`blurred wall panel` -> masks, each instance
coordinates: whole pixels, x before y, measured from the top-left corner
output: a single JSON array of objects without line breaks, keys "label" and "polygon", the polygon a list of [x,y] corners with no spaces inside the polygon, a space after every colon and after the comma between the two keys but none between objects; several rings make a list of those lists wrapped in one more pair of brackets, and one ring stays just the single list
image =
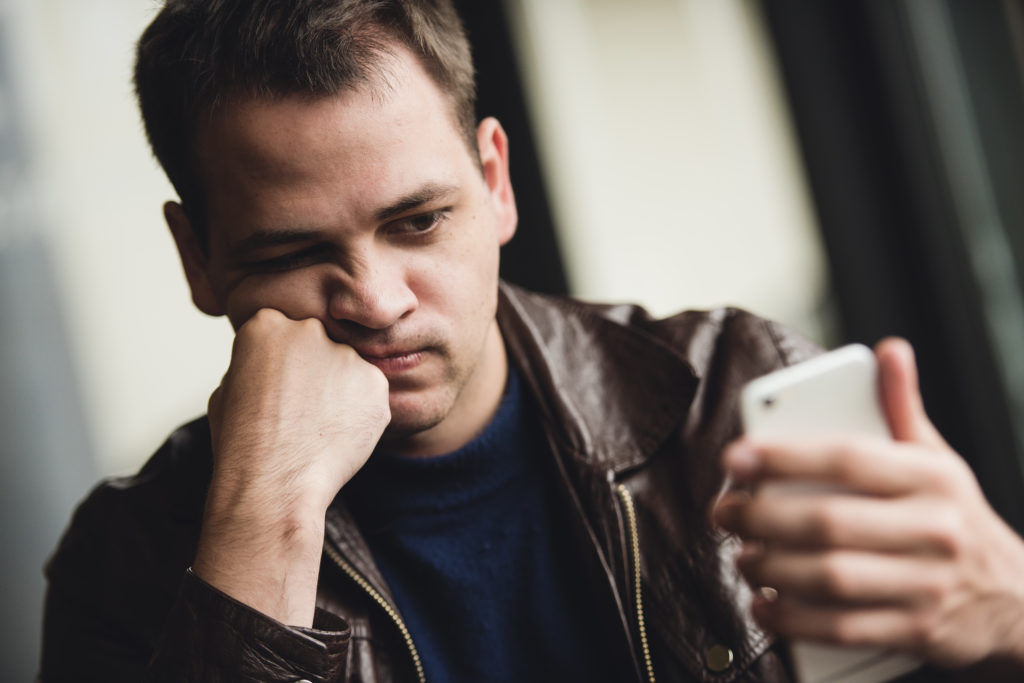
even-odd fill
[{"label": "blurred wall panel", "polygon": [[786,84],[828,254],[843,337],[868,343],[896,333],[915,344],[925,405],[945,438],[972,465],[992,505],[1019,530],[1024,529],[1024,363],[1020,352],[1024,331],[1024,206],[1019,188],[1024,169],[1024,64],[1021,60],[1024,19],[1020,1],[915,0],[869,3],[828,3],[809,0],[774,0],[763,5]]},{"label": "blurred wall panel", "polygon": [[0,378],[0,523],[0,572],[5,590],[0,635],[6,654],[0,661],[0,681],[31,681],[38,662],[44,584],[42,566],[54,547],[75,503],[97,478],[63,325],[57,312],[60,308],[46,244],[40,239],[25,237],[0,247]]},{"label": "blurred wall panel", "polygon": [[0,11],[0,435],[0,549],[0,578],[4,587],[0,637],[5,654],[0,660],[0,681],[25,681],[33,679],[38,659],[44,584],[41,568],[67,521],[74,501],[81,497],[95,477],[90,442],[81,406],[47,243],[41,231],[33,188],[29,180],[18,106],[10,73],[6,15]]},{"label": "blurred wall panel", "polygon": [[202,413],[228,362],[232,333],[226,321],[206,317],[193,308],[171,237],[163,222],[161,204],[176,195],[148,149],[132,91],[131,79],[135,42],[160,5],[156,2],[133,0],[2,0],[11,18],[8,47],[23,116],[22,136],[40,199],[37,212],[45,223],[56,288],[64,304],[63,311],[99,471],[105,473],[131,473],[153,452],[174,427]]},{"label": "blurred wall panel", "polygon": [[829,278],[787,107],[757,4],[741,0],[505,0],[516,35],[519,56],[572,293],[586,298],[639,301],[661,315],[690,307],[736,304],[784,321],[820,339],[828,339]]}]

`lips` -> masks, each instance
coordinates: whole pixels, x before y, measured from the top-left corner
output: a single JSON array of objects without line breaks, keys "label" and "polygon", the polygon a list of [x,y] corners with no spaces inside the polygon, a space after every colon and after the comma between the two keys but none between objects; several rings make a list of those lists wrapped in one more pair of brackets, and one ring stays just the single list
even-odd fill
[{"label": "lips", "polygon": [[425,352],[421,350],[400,351],[380,349],[364,350],[356,347],[356,350],[363,359],[377,367],[387,376],[398,374],[410,370],[418,365],[423,359]]}]

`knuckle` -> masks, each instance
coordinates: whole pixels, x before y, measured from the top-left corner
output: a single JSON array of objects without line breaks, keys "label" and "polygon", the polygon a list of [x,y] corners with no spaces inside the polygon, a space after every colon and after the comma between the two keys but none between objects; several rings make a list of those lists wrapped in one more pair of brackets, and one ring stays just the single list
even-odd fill
[{"label": "knuckle", "polygon": [[934,571],[926,573],[919,577],[917,584],[917,589],[920,593],[921,603],[931,605],[941,604],[952,590],[954,583],[954,579],[950,572],[946,571]]},{"label": "knuckle", "polygon": [[372,369],[376,369],[372,364],[362,359],[354,348],[345,344],[331,344],[327,351],[341,370],[346,373],[350,373],[356,380],[362,384],[368,384],[368,371]]},{"label": "knuckle", "polygon": [[333,347],[333,352],[341,362],[348,363],[354,363],[360,367],[363,365],[369,365],[369,363],[358,363],[361,358],[352,346],[345,344],[337,344]]},{"label": "knuckle", "polygon": [[262,337],[272,332],[277,329],[284,317],[280,312],[274,309],[266,308],[261,308],[245,321],[239,329],[236,338],[236,343],[241,339],[252,337]]},{"label": "knuckle", "polygon": [[371,364],[370,369],[371,386],[378,397],[385,397],[388,395],[389,387],[389,383],[386,377],[382,371]]},{"label": "knuckle", "polygon": [[956,488],[956,482],[957,474],[949,464],[936,462],[929,478],[929,482],[932,488],[941,493],[952,493]]},{"label": "knuckle", "polygon": [[273,325],[281,321],[285,316],[275,309],[269,308],[261,308],[248,320],[256,326]]},{"label": "knuckle", "polygon": [[948,495],[954,495],[962,490],[966,482],[973,479],[973,475],[967,465],[959,457],[950,457],[948,458],[935,458],[928,479],[928,483],[933,490]]},{"label": "knuckle", "polygon": [[834,643],[844,645],[854,645],[861,644],[864,639],[864,635],[860,620],[856,618],[856,613],[843,613],[836,616],[829,629],[827,629],[828,638]]},{"label": "knuckle", "polygon": [[966,525],[959,511],[949,506],[944,506],[932,512],[928,518],[928,525],[925,531],[926,543],[940,552],[948,556],[954,556],[959,554],[964,545]]},{"label": "knuckle", "polygon": [[390,421],[389,392],[389,383],[383,372],[378,368],[368,363],[365,364],[366,370],[364,388],[370,400],[371,404],[376,406],[378,410],[377,416],[386,421]]},{"label": "knuckle", "polygon": [[318,342],[327,340],[326,330],[320,320],[316,318],[305,318],[298,321],[289,321],[303,337],[317,340]]},{"label": "knuckle", "polygon": [[831,506],[821,505],[814,508],[808,512],[806,524],[809,538],[818,544],[827,545],[836,545],[841,541],[840,521],[839,516]]},{"label": "knuckle", "polygon": [[914,650],[921,652],[928,652],[936,646],[938,640],[937,619],[931,610],[915,612],[909,620],[907,628],[907,635],[908,645]]},{"label": "knuckle", "polygon": [[741,538],[758,538],[765,535],[770,524],[766,515],[757,501],[746,501],[740,500],[734,504],[730,514],[731,530]]},{"label": "knuckle", "polygon": [[832,553],[823,558],[820,572],[819,583],[822,590],[826,595],[834,597],[851,597],[855,589],[855,585],[840,556]]},{"label": "knuckle", "polygon": [[858,474],[860,467],[860,453],[859,448],[860,442],[855,439],[843,443],[835,447],[832,455],[831,462],[832,475],[836,481],[848,481],[854,478]]}]

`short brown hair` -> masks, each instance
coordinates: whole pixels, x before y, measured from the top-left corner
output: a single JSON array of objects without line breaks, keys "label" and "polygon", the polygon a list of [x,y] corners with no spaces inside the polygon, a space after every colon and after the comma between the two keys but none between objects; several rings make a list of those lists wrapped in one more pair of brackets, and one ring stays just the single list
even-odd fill
[{"label": "short brown hair", "polygon": [[399,42],[413,52],[443,92],[451,99],[456,124],[463,132],[471,150],[475,150],[475,77],[470,49],[461,21],[449,0],[168,0],[138,41],[134,84],[148,140],[155,155],[177,192],[202,246],[206,247],[205,196],[196,166],[193,145],[197,119],[232,97],[330,96],[372,81],[389,51],[389,43]]}]

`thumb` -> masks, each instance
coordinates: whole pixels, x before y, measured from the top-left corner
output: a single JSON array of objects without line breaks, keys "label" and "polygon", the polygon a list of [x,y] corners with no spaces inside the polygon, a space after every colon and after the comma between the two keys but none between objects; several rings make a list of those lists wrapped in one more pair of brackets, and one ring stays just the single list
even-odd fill
[{"label": "thumb", "polygon": [[918,384],[918,376],[913,349],[906,340],[899,338],[887,338],[878,343],[875,350],[879,371],[880,393],[884,412],[894,439],[898,441],[911,441],[934,446],[949,447],[926,415]]}]

